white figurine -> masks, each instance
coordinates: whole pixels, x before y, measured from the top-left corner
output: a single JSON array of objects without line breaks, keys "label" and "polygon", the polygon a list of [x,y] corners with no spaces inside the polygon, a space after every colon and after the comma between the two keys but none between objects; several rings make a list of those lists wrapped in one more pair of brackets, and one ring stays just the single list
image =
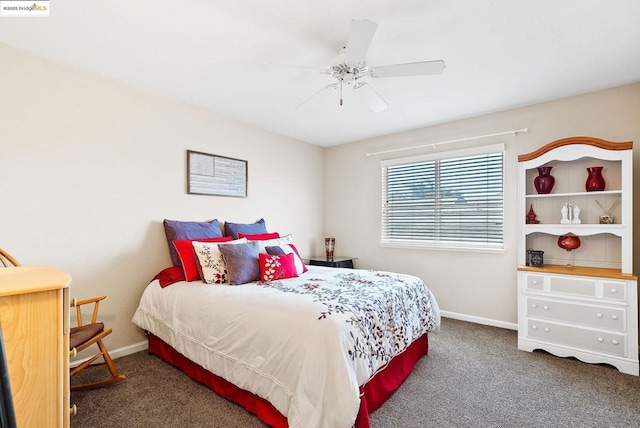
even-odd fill
[{"label": "white figurine", "polygon": [[568,205],[570,204],[566,203],[562,206],[561,213],[562,215],[561,224],[570,224],[571,222],[568,217],[569,210]]},{"label": "white figurine", "polygon": [[581,224],[581,221],[579,217],[580,211],[580,209],[578,205],[575,205],[573,208],[573,216],[571,222],[571,224]]}]

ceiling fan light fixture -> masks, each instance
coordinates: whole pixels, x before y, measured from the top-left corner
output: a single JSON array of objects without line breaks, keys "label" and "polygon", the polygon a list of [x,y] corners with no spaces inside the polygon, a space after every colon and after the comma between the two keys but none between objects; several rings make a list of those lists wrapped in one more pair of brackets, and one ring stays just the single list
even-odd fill
[{"label": "ceiling fan light fixture", "polygon": [[365,82],[357,82],[353,87],[354,92],[357,92],[364,100],[372,111],[377,113],[385,110],[388,108],[388,104],[386,102],[370,85]]}]

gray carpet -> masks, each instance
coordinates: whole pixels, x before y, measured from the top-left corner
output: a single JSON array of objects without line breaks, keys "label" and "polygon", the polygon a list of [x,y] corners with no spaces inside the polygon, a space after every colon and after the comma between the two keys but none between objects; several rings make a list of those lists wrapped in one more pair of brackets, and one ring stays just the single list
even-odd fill
[{"label": "gray carpet", "polygon": [[[540,351],[529,353],[517,350],[517,332],[443,318],[442,332],[430,336],[430,354],[421,359],[408,379],[384,405],[369,417],[373,428],[472,427],[640,427],[640,377],[623,374],[610,366],[586,364],[571,358],[559,358]],[[196,427],[267,427],[263,423],[240,407],[221,398],[207,388],[195,382],[178,370],[145,352],[141,352],[115,360],[119,370],[128,376],[124,382],[107,388],[71,393],[71,403],[78,405],[79,413],[71,418],[71,428]],[[102,367],[85,371],[72,379],[72,383],[101,376]]]}]

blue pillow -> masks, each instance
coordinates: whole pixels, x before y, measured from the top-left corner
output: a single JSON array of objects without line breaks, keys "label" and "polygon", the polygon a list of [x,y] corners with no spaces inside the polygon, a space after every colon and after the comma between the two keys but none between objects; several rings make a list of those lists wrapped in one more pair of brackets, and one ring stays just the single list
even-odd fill
[{"label": "blue pillow", "polygon": [[270,255],[283,255],[287,253],[279,246],[266,246],[265,248],[266,252]]},{"label": "blue pillow", "polygon": [[215,219],[210,222],[180,221],[170,220],[164,219],[164,227],[172,262],[174,266],[181,266],[180,258],[172,242],[176,240],[190,239],[217,238],[223,236],[221,230],[218,220]]},{"label": "blue pillow", "polygon": [[260,276],[259,257],[259,246],[257,242],[253,241],[251,242],[236,244],[219,244],[218,247],[224,259],[226,265],[229,284],[234,285],[243,284],[259,280]]},{"label": "blue pillow", "polygon": [[267,233],[266,225],[264,219],[260,219],[260,220],[254,223],[248,224],[239,223],[225,222],[224,228],[225,230],[225,236],[230,236],[234,238],[234,239],[238,239],[238,233],[240,232],[244,234],[258,234]]}]

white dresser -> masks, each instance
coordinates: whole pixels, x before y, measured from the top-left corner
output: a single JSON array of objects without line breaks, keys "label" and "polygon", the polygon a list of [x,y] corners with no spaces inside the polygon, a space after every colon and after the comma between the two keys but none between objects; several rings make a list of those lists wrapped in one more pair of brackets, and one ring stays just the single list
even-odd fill
[{"label": "white dresser", "polygon": [[[519,349],[528,351],[543,349],[556,355],[565,357],[572,356],[589,363],[607,363],[626,373],[638,375],[638,341],[637,282],[635,277],[620,275],[606,269],[583,269],[576,267],[556,266],[553,271],[524,267],[518,271],[519,297]],[[604,277],[593,276],[594,274],[609,275]]]},{"label": "white dresser", "polygon": [[[639,375],[638,344],[638,297],[637,278],[632,272],[632,216],[632,143],[614,143],[588,137],[575,137],[553,142],[532,153],[519,156],[519,265],[517,271],[518,295],[518,348],[527,351],[541,349],[558,356],[573,357],[588,363],[607,363],[624,373]],[[585,165],[605,165],[607,186],[604,190],[586,192],[585,187]],[[552,166],[556,182],[552,191],[547,194],[538,194],[533,185],[538,166]],[[565,204],[579,205],[580,223],[563,222],[562,208]],[[568,234],[579,237],[580,246],[570,252],[558,247],[558,237]],[[539,267],[527,265],[527,253],[529,249],[544,251],[544,265]],[[602,214],[600,206],[615,207],[614,224],[601,224],[598,217]],[[526,221],[527,214],[535,211],[537,222]]]}]

